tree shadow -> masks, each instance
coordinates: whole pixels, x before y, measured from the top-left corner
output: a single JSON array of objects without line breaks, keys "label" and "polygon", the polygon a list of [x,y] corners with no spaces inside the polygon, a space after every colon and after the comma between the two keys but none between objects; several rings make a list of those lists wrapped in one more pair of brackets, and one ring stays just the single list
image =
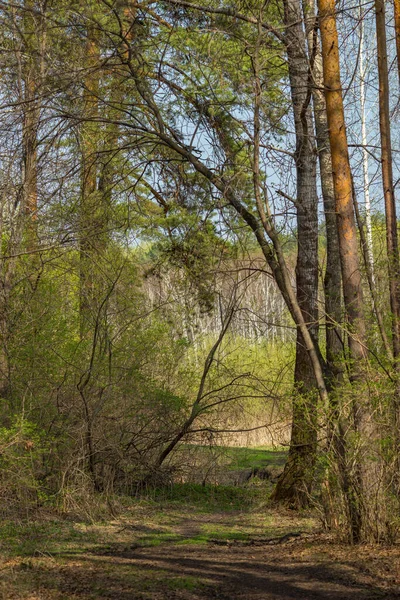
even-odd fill
[{"label": "tree shadow", "polygon": [[[292,600],[297,599],[320,600],[371,600],[381,598],[398,600],[398,593],[385,592],[378,582],[373,586],[362,584],[358,579],[356,570],[348,563],[302,562],[293,556],[275,555],[276,549],[269,547],[247,550],[245,554],[240,548],[230,549],[188,546],[168,546],[154,548],[126,549],[110,556],[109,549],[102,554],[80,556],[79,564],[65,565],[56,579],[41,582],[48,590],[54,587],[54,580],[63,592],[72,591],[75,598],[96,598],[126,600],[162,599],[176,599],[265,600]],[[283,562],[277,562],[280,556]]]}]

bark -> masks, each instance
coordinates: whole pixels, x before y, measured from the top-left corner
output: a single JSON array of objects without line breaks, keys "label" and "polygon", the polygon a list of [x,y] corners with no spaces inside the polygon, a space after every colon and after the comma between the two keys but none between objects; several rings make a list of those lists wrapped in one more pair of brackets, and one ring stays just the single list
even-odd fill
[{"label": "bark", "polygon": [[[303,9],[311,71],[313,81],[312,92],[317,145],[325,219],[326,241],[326,263],[324,279],[325,324],[327,373],[326,378],[330,396],[326,427],[327,441],[327,451],[332,450],[347,504],[351,504],[348,498],[349,490],[349,475],[346,460],[346,444],[344,435],[345,427],[340,412],[340,387],[343,383],[344,356],[343,350],[342,327],[343,312],[342,307],[340,256],[335,207],[335,197],[332,170],[332,160],[329,139],[326,105],[323,89],[323,72],[321,46],[318,34],[318,25],[315,0],[303,0]],[[327,527],[333,527],[338,523],[337,506],[337,488],[327,473],[322,488],[322,498]]]},{"label": "bark", "polygon": [[[301,4],[299,0],[284,0],[285,33],[296,140],[296,162],[297,192],[296,196],[298,252],[296,268],[296,279],[297,299],[312,338],[316,340],[318,336],[318,203],[316,177],[316,153],[311,104],[311,84],[305,34],[303,29]],[[298,328],[296,346],[295,380],[291,440],[288,459],[284,472],[277,485],[272,496],[273,501],[284,502],[296,508],[304,507],[309,503],[316,459],[317,437],[317,404],[316,383],[310,358],[304,350],[305,343],[301,332]]]},{"label": "bark", "polygon": [[324,279],[325,314],[326,354],[329,386],[333,386],[342,380],[343,370],[343,342],[341,332],[342,315],[340,256],[336,219],[334,186],[332,172],[332,161],[330,149],[325,97],[323,91],[322,57],[320,43],[317,33],[317,20],[314,0],[303,0],[303,9],[305,20],[309,58],[312,71],[313,84],[312,91],[317,145],[325,219],[326,237],[326,265]]},{"label": "bark", "polygon": [[[366,328],[363,309],[363,299],[358,252],[358,245],[353,207],[353,192],[346,131],[340,73],[338,35],[336,30],[335,0],[318,0],[322,47],[324,82],[332,162],[342,275],[344,300],[349,330],[350,370],[350,380],[355,384],[361,382],[366,375],[367,358],[366,343]],[[373,462],[365,451],[365,445],[374,442],[375,430],[368,401],[358,397],[356,386],[353,399],[354,430],[360,437],[361,447],[355,455],[356,467],[351,486],[350,523],[351,541],[356,542],[369,537],[376,522],[376,503],[379,496],[379,481],[376,470],[377,464]]]},{"label": "bark", "polygon": [[397,60],[399,80],[400,83],[400,0],[394,0],[394,6],[395,28],[396,42]]},{"label": "bark", "polygon": [[[386,228],[386,237],[390,298],[392,318],[392,339],[394,363],[397,379],[393,400],[394,426],[394,438],[396,457],[396,483],[398,490],[400,487],[398,471],[400,462],[400,264],[398,240],[396,206],[395,201],[393,179],[393,164],[392,159],[389,96],[388,62],[387,49],[385,14],[385,5],[384,0],[375,0],[376,29],[377,37],[379,85],[379,102],[381,153],[381,166],[383,189],[385,204]],[[399,51],[398,23],[399,15],[395,12],[396,37],[397,49]]]},{"label": "bark", "polygon": [[386,38],[385,9],[384,0],[375,0],[376,27],[377,37],[379,85],[379,114],[381,146],[381,163],[383,190],[385,203],[386,227],[386,237],[390,294],[390,300],[392,316],[392,337],[394,360],[398,362],[400,351],[400,267],[397,228],[397,221],[393,182],[393,170],[392,163],[389,97],[388,63]]}]

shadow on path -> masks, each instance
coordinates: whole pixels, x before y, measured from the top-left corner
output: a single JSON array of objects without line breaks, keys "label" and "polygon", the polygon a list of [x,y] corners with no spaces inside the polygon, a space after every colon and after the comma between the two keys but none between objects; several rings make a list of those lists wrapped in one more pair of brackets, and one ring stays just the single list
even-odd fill
[{"label": "shadow on path", "polygon": [[[73,567],[66,564],[58,574],[58,585],[64,586],[64,591],[73,594],[73,598],[99,598],[121,600],[173,599],[198,600],[202,599],[239,600],[291,600],[298,599],[321,600],[369,600],[383,598],[396,600],[400,599],[399,592],[385,591],[378,580],[373,585],[363,579],[363,575],[348,562],[332,563],[327,560],[302,558],[301,546],[284,547],[230,548],[207,546],[165,544],[154,548],[149,547],[132,550],[117,551],[83,555]],[[53,587],[48,581],[47,586]]]}]

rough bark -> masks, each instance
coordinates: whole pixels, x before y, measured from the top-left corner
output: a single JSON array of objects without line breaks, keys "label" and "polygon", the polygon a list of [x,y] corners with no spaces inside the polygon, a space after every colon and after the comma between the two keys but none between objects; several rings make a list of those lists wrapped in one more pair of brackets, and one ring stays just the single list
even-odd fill
[{"label": "rough bark", "polygon": [[[298,254],[296,268],[296,282],[297,298],[312,338],[317,340],[318,334],[318,205],[316,177],[316,153],[311,101],[311,82],[300,0],[284,0],[284,9],[286,32],[285,36],[296,139],[295,157],[296,161],[297,191],[296,197]],[[307,505],[310,499],[316,457],[317,439],[317,405],[316,382],[309,356],[304,351],[304,340],[301,332],[298,328],[296,346],[295,379],[291,440],[288,459],[284,472],[277,485],[272,496],[274,501],[287,503],[297,508]]]},{"label": "rough bark", "polygon": [[[363,308],[362,285],[358,254],[358,245],[353,206],[353,192],[344,114],[343,99],[340,75],[339,49],[334,0],[318,0],[322,48],[324,81],[332,162],[342,275],[344,300],[349,331],[350,369],[350,380],[355,384],[360,383],[366,374],[367,357],[366,344],[366,329]],[[361,446],[355,456],[356,468],[351,484],[350,525],[350,534],[352,542],[358,542],[364,538],[369,538],[376,521],[376,503],[379,496],[379,482],[376,470],[377,464],[370,459],[370,453],[365,451],[366,445],[373,443],[375,430],[368,399],[360,398],[355,385],[353,396],[353,406],[354,430],[360,438]]]},{"label": "rough bark", "polygon": [[326,353],[328,378],[331,386],[342,379],[343,344],[341,330],[342,315],[340,257],[335,208],[335,200],[332,170],[332,161],[330,149],[325,97],[323,91],[322,54],[317,29],[317,20],[314,0],[303,0],[303,6],[310,64],[312,71],[313,84],[312,89],[317,148],[320,172],[322,195],[324,207],[326,236],[326,265],[324,279],[325,311]]}]

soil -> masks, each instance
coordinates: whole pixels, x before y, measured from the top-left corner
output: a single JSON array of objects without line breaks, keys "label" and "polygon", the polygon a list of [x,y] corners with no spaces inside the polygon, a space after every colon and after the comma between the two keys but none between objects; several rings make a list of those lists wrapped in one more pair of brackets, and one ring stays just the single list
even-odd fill
[{"label": "soil", "polygon": [[[300,599],[333,600],[400,599],[400,544],[389,547],[361,546],[352,548],[336,542],[330,535],[316,531],[316,524],[309,526],[310,519],[299,520],[285,513],[281,515],[277,512],[269,520],[274,525],[267,530],[274,535],[265,536],[266,527],[255,525],[257,519],[247,522],[248,516],[238,513],[196,514],[191,516],[166,511],[157,518],[137,518],[86,530],[91,541],[94,534],[99,538],[98,543],[61,551],[36,550],[33,556],[12,558],[0,565],[0,599],[5,600],[93,600],[97,599],[118,600],[288,600]],[[208,532],[204,539],[198,538],[204,530]]]}]

